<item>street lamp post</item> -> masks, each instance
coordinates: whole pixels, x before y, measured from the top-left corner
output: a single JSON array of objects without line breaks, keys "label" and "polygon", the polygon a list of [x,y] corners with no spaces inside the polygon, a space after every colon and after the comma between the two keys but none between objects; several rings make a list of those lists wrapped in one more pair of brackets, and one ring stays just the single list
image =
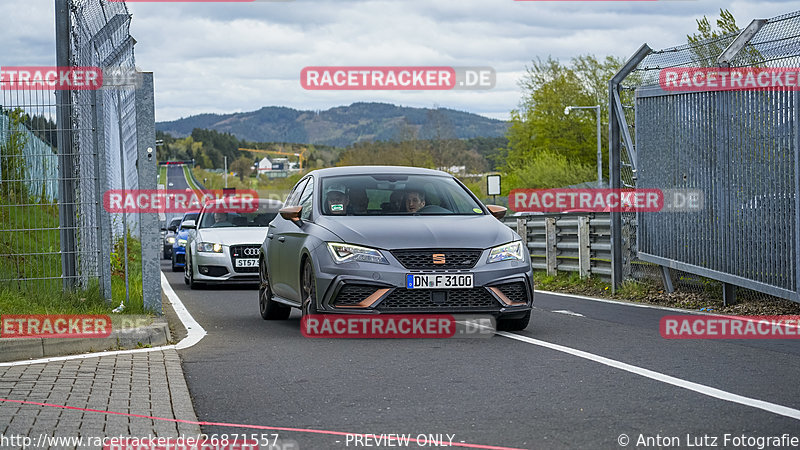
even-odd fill
[{"label": "street lamp post", "polygon": [[593,109],[596,111],[597,133],[597,174],[598,184],[602,184],[603,179],[602,176],[602,162],[601,139],[601,105],[596,105],[594,106],[567,106],[564,111],[565,115],[569,115],[570,111],[574,109]]}]

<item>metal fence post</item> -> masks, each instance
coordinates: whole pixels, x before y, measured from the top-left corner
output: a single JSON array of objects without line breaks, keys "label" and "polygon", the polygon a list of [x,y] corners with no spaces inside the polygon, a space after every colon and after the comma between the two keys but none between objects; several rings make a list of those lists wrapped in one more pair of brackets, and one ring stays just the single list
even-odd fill
[{"label": "metal fence post", "polygon": [[516,221],[516,231],[518,235],[522,238],[524,244],[527,246],[528,241],[527,222],[525,218],[518,218]]},{"label": "metal fence post", "polygon": [[546,217],[545,222],[546,261],[547,271],[547,275],[557,275],[557,240],[556,219],[553,217]]},{"label": "metal fence post", "polygon": [[[138,73],[141,83],[135,91],[135,100],[138,154],[137,166],[139,185],[140,189],[156,189],[158,168],[156,159],[153,73],[149,72]],[[161,315],[162,311],[160,283],[160,261],[159,256],[160,232],[158,213],[141,213],[139,217],[141,245],[143,302],[145,309]]]},{"label": "metal fence post", "polygon": [[589,217],[583,216],[578,217],[578,252],[579,272],[580,278],[586,278],[590,276],[590,236]]},{"label": "metal fence post", "polygon": [[[63,285],[64,290],[72,290],[76,285],[77,280],[76,203],[76,175],[75,154],[73,149],[72,118],[72,92],[68,90],[57,90],[57,125],[59,194],[58,195],[61,260]],[[57,66],[63,67],[70,66],[71,23],[69,5],[69,0],[55,0],[56,19],[56,58]]]},{"label": "metal fence post", "polygon": [[97,229],[96,235],[97,241],[97,263],[98,279],[101,295],[109,304],[112,300],[110,255],[107,250],[109,240],[112,236],[110,218],[109,213],[104,209],[103,196],[106,189],[108,180],[105,141],[105,127],[103,103],[97,99],[105,94],[92,91],[92,110],[93,144],[95,160],[94,166],[95,186],[95,193]]}]

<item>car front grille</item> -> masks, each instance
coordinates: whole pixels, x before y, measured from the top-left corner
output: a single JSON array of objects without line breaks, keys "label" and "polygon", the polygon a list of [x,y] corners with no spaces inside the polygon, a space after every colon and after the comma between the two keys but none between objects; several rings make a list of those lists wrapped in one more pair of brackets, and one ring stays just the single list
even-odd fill
[{"label": "car front grille", "polygon": [[429,310],[450,309],[497,309],[500,305],[490,293],[484,287],[469,289],[434,290],[422,289],[396,289],[377,306],[377,310],[387,311],[421,309]]},{"label": "car front grille", "polygon": [[345,284],[339,291],[336,296],[334,302],[334,306],[353,306],[357,305],[374,293],[375,293],[378,288],[371,286],[349,284]]},{"label": "car front grille", "polygon": [[524,282],[514,282],[512,283],[507,283],[495,286],[492,286],[497,288],[513,303],[528,303],[528,291]]},{"label": "car front grille", "polygon": [[[482,252],[481,250],[453,250],[431,249],[422,249],[418,250],[395,250],[390,253],[407,269],[468,269],[475,266]],[[443,261],[443,263],[436,264],[435,261]]]},{"label": "car front grille", "polygon": [[242,258],[252,259],[253,258],[258,258],[260,246],[258,245],[236,245],[230,247],[231,262],[234,272],[239,273],[258,273],[258,267],[236,267],[236,260]]}]

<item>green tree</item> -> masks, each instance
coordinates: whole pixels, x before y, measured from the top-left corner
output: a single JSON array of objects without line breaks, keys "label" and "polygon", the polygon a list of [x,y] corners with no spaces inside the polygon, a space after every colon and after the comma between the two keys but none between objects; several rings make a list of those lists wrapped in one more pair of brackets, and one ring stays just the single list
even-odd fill
[{"label": "green tree", "polygon": [[0,190],[0,197],[10,202],[26,203],[28,199],[27,176],[27,168],[24,150],[28,140],[27,130],[24,125],[28,115],[20,108],[9,111],[2,111],[7,117],[8,128],[5,141],[0,143]]},{"label": "green tree", "polygon": [[[596,116],[589,110],[576,111],[567,116],[564,111],[567,106],[601,106],[601,122],[607,123],[607,82],[622,65],[622,60],[612,56],[599,59],[591,55],[584,55],[572,59],[569,66],[551,58],[533,61],[520,83],[524,93],[520,108],[511,112],[511,125],[507,134],[506,165],[501,168],[516,184],[506,183],[507,188],[530,187],[543,184],[541,180],[529,181],[524,174],[531,174],[531,167],[539,167],[544,163],[554,161],[552,155],[560,155],[570,177],[553,177],[548,187],[592,181],[595,177],[583,171],[583,167],[596,168]],[[603,126],[601,130],[605,132],[607,127]]]},{"label": "green tree", "polygon": [[233,162],[230,166],[230,170],[238,174],[240,181],[244,182],[244,178],[250,176],[253,170],[253,160],[245,156],[241,156]]}]

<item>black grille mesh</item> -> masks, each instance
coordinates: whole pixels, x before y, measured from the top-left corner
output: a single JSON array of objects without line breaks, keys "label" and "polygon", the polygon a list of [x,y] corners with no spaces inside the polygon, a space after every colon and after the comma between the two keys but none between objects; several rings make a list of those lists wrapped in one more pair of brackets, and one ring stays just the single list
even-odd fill
[{"label": "black grille mesh", "polygon": [[[452,250],[430,249],[423,249],[419,250],[396,250],[391,252],[406,269],[466,269],[474,267],[481,255],[482,250]],[[434,264],[433,254],[443,254],[445,258],[445,264]]]},{"label": "black grille mesh", "polygon": [[516,282],[512,283],[508,283],[496,286],[512,303],[527,303],[528,299],[528,293],[524,282]]},{"label": "black grille mesh", "polygon": [[499,305],[492,295],[484,288],[475,288],[473,289],[433,290],[421,289],[396,289],[378,305],[377,310],[426,309],[480,308],[497,308]]},{"label": "black grille mesh", "polygon": [[374,287],[359,285],[345,284],[339,291],[336,296],[334,303],[337,306],[351,306],[356,305],[374,293],[378,289]]}]

